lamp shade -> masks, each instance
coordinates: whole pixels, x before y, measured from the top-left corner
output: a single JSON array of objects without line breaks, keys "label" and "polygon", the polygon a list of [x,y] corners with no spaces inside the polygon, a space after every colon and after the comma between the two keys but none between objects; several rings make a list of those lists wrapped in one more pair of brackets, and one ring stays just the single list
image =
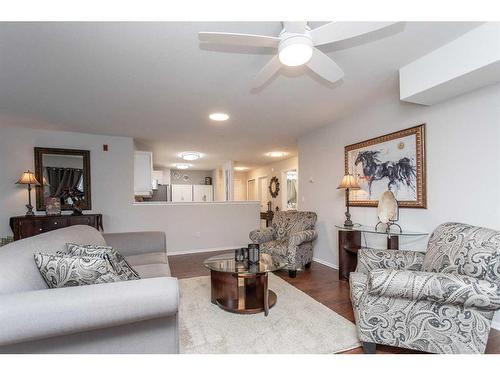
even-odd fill
[{"label": "lamp shade", "polygon": [[34,173],[28,170],[24,172],[16,183],[17,184],[28,184],[32,185],[39,186],[40,184],[35,177]]},{"label": "lamp shade", "polygon": [[352,174],[346,174],[342,179],[337,189],[360,189],[360,187],[355,178]]}]

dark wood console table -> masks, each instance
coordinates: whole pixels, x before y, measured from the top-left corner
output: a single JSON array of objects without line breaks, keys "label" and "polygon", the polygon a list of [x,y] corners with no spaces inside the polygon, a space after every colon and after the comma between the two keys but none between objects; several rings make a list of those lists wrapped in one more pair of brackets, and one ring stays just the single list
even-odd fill
[{"label": "dark wood console table", "polygon": [[383,235],[387,236],[387,249],[398,250],[399,248],[399,236],[427,236],[429,233],[404,231],[392,230],[388,232],[381,230],[377,230],[373,227],[364,226],[358,225],[350,228],[339,225],[335,225],[338,230],[339,266],[339,280],[349,280],[349,274],[355,270],[357,265],[357,253],[361,247],[361,234],[365,233]]},{"label": "dark wood console table", "polygon": [[89,225],[99,230],[103,230],[102,214],[86,214],[82,215],[69,215],[49,216],[45,215],[25,216],[10,217],[10,226],[14,235],[14,241],[26,238],[53,230],[74,225]]},{"label": "dark wood console table", "polygon": [[272,211],[268,211],[264,212],[260,212],[260,219],[266,221],[266,227],[269,227],[271,224],[274,216],[274,212]]}]

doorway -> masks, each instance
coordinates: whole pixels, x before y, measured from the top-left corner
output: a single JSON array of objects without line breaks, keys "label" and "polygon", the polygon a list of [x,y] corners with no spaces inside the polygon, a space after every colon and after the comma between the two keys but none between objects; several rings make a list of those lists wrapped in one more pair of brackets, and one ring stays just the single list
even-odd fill
[{"label": "doorway", "polygon": [[252,201],[253,201],[257,200],[256,187],[256,180],[254,179],[252,179],[247,181],[247,200]]},{"label": "doorway", "polygon": [[297,169],[291,169],[282,172],[283,189],[282,200],[282,207],[286,210],[298,210],[298,173]]},{"label": "doorway", "polygon": [[261,213],[267,211],[267,204],[270,199],[269,195],[268,186],[268,177],[266,176],[262,176],[264,177],[259,177],[258,192],[258,199],[260,202]]},{"label": "doorway", "polygon": [[238,178],[233,179],[234,196],[234,200],[239,201],[244,201],[247,195],[245,189],[244,181]]}]

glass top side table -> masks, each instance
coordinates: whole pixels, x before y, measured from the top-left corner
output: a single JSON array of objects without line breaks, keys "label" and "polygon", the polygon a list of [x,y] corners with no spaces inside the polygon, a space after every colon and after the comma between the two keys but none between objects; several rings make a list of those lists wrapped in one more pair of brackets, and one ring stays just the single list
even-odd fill
[{"label": "glass top side table", "polygon": [[378,235],[385,235],[387,238],[387,249],[395,250],[399,250],[399,237],[412,237],[427,236],[429,233],[403,230],[401,232],[397,229],[391,229],[390,231],[382,230],[386,228],[377,229],[374,227],[356,224],[352,227],[346,227],[342,225],[334,225],[338,229],[339,273],[339,279],[348,281],[350,272],[352,272],[356,269],[357,263],[357,253],[361,246],[361,234],[366,233]]},{"label": "glass top side table", "polygon": [[401,231],[392,228],[388,231],[380,229],[376,229],[375,227],[356,224],[352,227],[347,227],[343,225],[336,225],[334,226],[340,230],[347,231],[356,231],[368,233],[377,234],[387,235],[388,237],[395,236],[425,236],[429,234],[424,232],[409,231],[405,230]]}]

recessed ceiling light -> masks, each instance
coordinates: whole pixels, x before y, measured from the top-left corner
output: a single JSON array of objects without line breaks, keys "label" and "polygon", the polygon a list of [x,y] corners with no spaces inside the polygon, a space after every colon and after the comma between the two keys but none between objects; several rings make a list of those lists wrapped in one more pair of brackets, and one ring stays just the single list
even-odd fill
[{"label": "recessed ceiling light", "polygon": [[193,152],[189,151],[190,152],[184,152],[180,154],[180,157],[185,160],[190,161],[198,160],[201,156],[201,154],[197,152]]},{"label": "recessed ceiling light", "polygon": [[268,152],[266,155],[270,157],[277,158],[282,157],[287,155],[287,153],[286,152],[278,151],[271,151],[273,152]]},{"label": "recessed ceiling light", "polygon": [[234,167],[234,170],[239,171],[245,171],[249,169],[248,167],[241,166],[238,166]]},{"label": "recessed ceiling light", "polygon": [[209,115],[209,118],[214,121],[219,121],[219,122],[228,120],[229,119],[229,115],[225,113],[213,113]]},{"label": "recessed ceiling light", "polygon": [[179,163],[181,164],[177,164],[174,166],[178,169],[185,170],[183,169],[188,169],[190,166],[190,164],[184,163]]}]

